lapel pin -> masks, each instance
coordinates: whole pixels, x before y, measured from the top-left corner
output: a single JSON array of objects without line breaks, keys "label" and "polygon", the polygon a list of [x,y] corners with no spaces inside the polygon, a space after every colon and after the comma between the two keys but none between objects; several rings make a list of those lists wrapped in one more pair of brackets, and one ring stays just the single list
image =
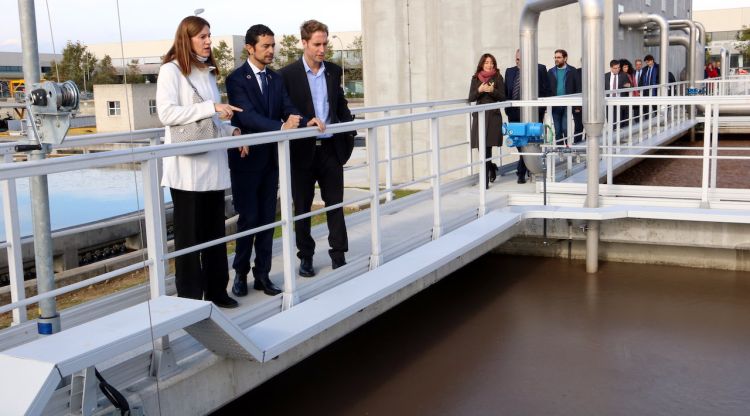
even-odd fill
[{"label": "lapel pin", "polygon": [[247,80],[248,79],[252,79],[252,75],[246,75]]}]

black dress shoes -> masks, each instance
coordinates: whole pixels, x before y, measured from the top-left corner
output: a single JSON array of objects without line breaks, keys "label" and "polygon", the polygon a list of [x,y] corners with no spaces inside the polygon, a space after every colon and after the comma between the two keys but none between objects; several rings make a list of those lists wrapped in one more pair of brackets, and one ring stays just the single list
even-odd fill
[{"label": "black dress shoes", "polygon": [[235,274],[234,282],[232,288],[232,292],[235,296],[242,297],[247,295],[248,293],[247,279],[247,275]]},{"label": "black dress shoes", "polygon": [[489,176],[489,182],[495,183],[497,176],[497,165],[493,163],[490,163]]},{"label": "black dress shoes", "polygon": [[224,295],[216,298],[212,299],[212,301],[216,306],[229,309],[236,308],[240,305],[237,301],[226,294],[222,294]]},{"label": "black dress shoes", "polygon": [[262,291],[267,295],[274,296],[282,292],[282,290],[273,284],[270,280],[268,276],[257,277],[256,275],[254,283],[254,289]]},{"label": "black dress shoes", "polygon": [[525,184],[527,182],[525,178],[526,177],[518,177],[517,183],[520,184]]},{"label": "black dress shoes", "polygon": [[332,258],[331,262],[332,266],[332,270],[333,268],[334,270],[347,264],[344,258],[336,259]]},{"label": "black dress shoes", "polygon": [[300,264],[299,271],[299,275],[303,277],[311,277],[315,276],[315,271],[314,271],[312,258],[302,258]]}]

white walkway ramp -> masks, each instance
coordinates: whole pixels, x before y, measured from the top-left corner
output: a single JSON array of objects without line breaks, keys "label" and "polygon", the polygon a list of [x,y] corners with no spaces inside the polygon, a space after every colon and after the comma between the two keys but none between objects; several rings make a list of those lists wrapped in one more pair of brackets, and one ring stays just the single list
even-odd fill
[{"label": "white walkway ramp", "polygon": [[288,310],[277,314],[242,331],[232,320],[209,302],[172,297],[163,297],[131,307],[70,329],[5,351],[0,356],[0,366],[6,375],[0,379],[0,402],[4,403],[2,414],[40,415],[62,379],[103,362],[132,351],[168,334],[184,330],[215,354],[233,359],[268,361],[355,314],[491,240],[522,221],[519,213],[494,211],[379,267],[309,299]]}]

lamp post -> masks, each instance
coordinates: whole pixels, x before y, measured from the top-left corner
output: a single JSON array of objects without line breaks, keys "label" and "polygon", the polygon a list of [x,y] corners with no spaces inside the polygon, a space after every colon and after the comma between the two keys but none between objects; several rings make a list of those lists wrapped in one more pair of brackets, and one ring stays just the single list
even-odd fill
[{"label": "lamp post", "polygon": [[205,12],[205,9],[203,8],[199,8],[194,10],[194,16],[197,16]]},{"label": "lamp post", "polygon": [[345,76],[344,52],[343,42],[340,37],[336,36],[338,35],[333,35],[332,38],[337,39],[339,42],[341,47],[340,52],[340,59],[342,70],[342,86],[344,90],[344,93],[346,93]]}]

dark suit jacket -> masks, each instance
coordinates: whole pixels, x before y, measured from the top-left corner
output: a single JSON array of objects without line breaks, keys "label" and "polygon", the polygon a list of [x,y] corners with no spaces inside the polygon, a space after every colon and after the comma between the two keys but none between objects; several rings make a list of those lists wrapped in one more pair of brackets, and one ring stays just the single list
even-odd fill
[{"label": "dark suit jacket", "polygon": [[[565,94],[573,94],[581,92],[581,82],[580,78],[577,74],[576,68],[569,65],[567,65],[565,76],[565,85],[564,90]],[[557,92],[558,79],[557,78],[557,67],[553,66],[548,72],[549,87],[550,91],[550,96],[556,96]]]},{"label": "dark suit jacket", "polygon": [[[617,89],[627,88],[625,86],[626,83],[629,83],[629,79],[627,75],[623,72],[619,72],[617,76]],[[610,90],[611,80],[611,72],[607,72],[605,75],[605,90]],[[621,96],[628,96],[628,93],[620,93]]]},{"label": "dark suit jacket", "polygon": [[[240,128],[242,134],[247,134],[280,130],[284,120],[291,114],[300,114],[291,101],[287,93],[282,77],[268,67],[266,68],[270,101],[267,108],[265,98],[261,93],[256,77],[249,64],[246,62],[227,77],[226,85],[229,104],[243,109],[243,112],[235,112],[232,121],[232,125]],[[276,143],[255,146],[251,146],[249,154],[244,158],[240,157],[239,149],[234,148],[228,149],[229,167],[234,170],[259,171],[269,166],[277,166]]]},{"label": "dark suit jacket", "polygon": [[[542,64],[538,64],[538,97],[548,97],[552,94],[549,88],[549,79],[548,79],[546,66]],[[512,100],[513,86],[517,77],[520,77],[520,72],[518,66],[513,66],[505,70],[505,81],[506,99]],[[505,108],[509,121],[516,121],[520,120],[520,109],[516,107]],[[539,107],[539,121],[543,120],[544,113],[546,109],[543,107]]]},{"label": "dark suit jacket", "polygon": [[[648,66],[644,66],[641,71],[641,78],[639,83],[641,86],[654,85],[659,85],[659,64],[654,63],[650,79],[649,80],[648,73]],[[647,89],[643,91],[643,96],[656,95],[657,93],[657,89]]]},{"label": "dark suit jacket", "polygon": [[[308,119],[315,117],[315,111],[310,88],[302,58],[279,70],[292,102],[301,112],[304,117]],[[346,122],[353,120],[348,104],[341,86],[342,70],[337,64],[324,61],[329,109],[330,124]],[[316,142],[314,137],[306,139],[293,140],[290,145],[292,167],[309,167],[314,159]],[[352,152],[356,131],[336,134],[332,137],[324,140],[330,140],[334,147],[339,163],[343,166],[348,160]]]}]

